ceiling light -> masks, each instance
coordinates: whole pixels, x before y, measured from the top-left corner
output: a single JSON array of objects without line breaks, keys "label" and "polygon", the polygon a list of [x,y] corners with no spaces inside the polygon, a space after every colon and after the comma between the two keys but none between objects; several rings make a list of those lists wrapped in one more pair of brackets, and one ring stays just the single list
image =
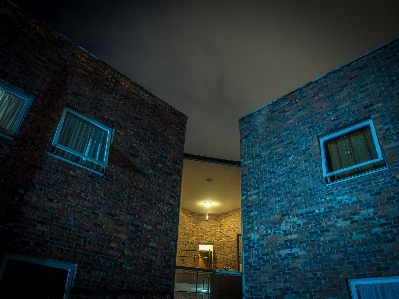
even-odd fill
[{"label": "ceiling light", "polygon": [[214,203],[211,202],[204,202],[204,206],[207,207],[213,206],[211,205]]}]

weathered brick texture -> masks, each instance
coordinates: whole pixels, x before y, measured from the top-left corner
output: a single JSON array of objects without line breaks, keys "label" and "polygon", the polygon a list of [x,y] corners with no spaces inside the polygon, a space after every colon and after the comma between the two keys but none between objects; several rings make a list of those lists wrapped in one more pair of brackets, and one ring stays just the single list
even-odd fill
[{"label": "weathered brick texture", "polygon": [[235,271],[238,271],[237,252],[237,234],[241,234],[241,210],[238,209],[221,214],[209,214],[209,220],[205,221],[205,214],[197,214],[182,207],[180,214],[177,265],[193,267],[198,267],[198,244],[214,244],[214,250],[213,269],[221,269],[228,267]]},{"label": "weathered brick texture", "polygon": [[[319,298],[350,299],[346,279],[353,278],[399,275],[399,193],[398,189],[399,169],[399,38],[313,81],[240,119],[241,143],[242,207],[245,286],[246,298],[256,299]],[[327,186],[322,176],[319,136],[348,126],[365,119],[372,119],[389,169]]]},{"label": "weathered brick texture", "polygon": [[[186,117],[118,72],[34,19],[9,2],[0,1],[0,79],[35,96],[13,140],[0,138],[0,260],[5,253],[16,253],[79,264],[70,298],[171,298],[176,253],[180,189]],[[114,129],[109,158],[109,164],[102,176],[54,158],[48,155],[56,128],[65,107],[69,107],[94,119]]]}]

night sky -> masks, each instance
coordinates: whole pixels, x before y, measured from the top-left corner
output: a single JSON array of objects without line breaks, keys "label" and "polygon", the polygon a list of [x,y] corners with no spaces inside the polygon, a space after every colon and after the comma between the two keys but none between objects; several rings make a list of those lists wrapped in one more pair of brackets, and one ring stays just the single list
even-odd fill
[{"label": "night sky", "polygon": [[115,69],[188,116],[185,153],[232,160],[240,160],[240,152],[238,119],[248,113],[359,56],[399,36],[399,1],[258,1],[121,1],[102,1],[12,0],[20,7]]}]

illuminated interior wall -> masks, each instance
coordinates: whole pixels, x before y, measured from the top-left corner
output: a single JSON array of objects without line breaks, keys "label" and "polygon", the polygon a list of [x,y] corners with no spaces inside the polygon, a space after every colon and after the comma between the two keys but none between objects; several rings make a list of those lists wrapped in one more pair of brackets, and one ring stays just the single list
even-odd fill
[{"label": "illuminated interior wall", "polygon": [[178,244],[177,265],[196,267],[198,266],[198,244],[211,243],[214,245],[214,262],[213,260],[214,269],[221,269],[225,267],[229,267],[233,270],[238,271],[237,254],[237,234],[241,234],[241,210],[237,209],[223,214],[209,214],[209,220],[205,221],[205,214],[197,214],[182,208],[180,214],[179,235]]}]

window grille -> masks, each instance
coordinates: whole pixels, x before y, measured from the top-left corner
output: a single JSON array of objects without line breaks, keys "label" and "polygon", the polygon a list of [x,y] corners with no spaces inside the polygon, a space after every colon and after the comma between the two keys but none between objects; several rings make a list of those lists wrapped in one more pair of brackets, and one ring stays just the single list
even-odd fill
[{"label": "window grille", "polygon": [[345,129],[326,136],[321,138],[320,142],[322,157],[323,175],[326,179],[327,183],[331,183],[337,181],[373,172],[386,167],[386,164],[383,158],[382,153],[373,124],[371,120],[368,120]]},{"label": "window grille", "polygon": [[33,98],[33,96],[27,94],[17,88],[5,83],[0,83],[0,134],[4,136],[13,136],[16,132]]},{"label": "window grille", "polygon": [[53,141],[50,153],[67,161],[100,173],[106,168],[111,137],[112,130],[106,126],[74,111],[68,108],[66,108],[63,113],[55,135]]}]

